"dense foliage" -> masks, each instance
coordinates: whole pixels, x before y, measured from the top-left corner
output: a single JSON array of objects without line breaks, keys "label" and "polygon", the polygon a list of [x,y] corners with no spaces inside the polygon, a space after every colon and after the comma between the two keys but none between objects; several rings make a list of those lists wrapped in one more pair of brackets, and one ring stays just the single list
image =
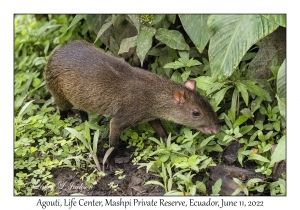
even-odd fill
[{"label": "dense foliage", "polygon": [[[209,195],[205,185],[208,178],[207,167],[223,163],[221,156],[224,149],[233,142],[238,142],[241,146],[238,150],[237,165],[243,166],[248,162],[255,164],[255,171],[261,173],[270,180],[275,164],[285,160],[285,137],[286,133],[285,112],[285,61],[279,62],[277,56],[273,58],[269,70],[273,76],[262,81],[246,77],[249,64],[255,57],[261,46],[260,41],[280,27],[285,27],[285,15],[171,15],[15,15],[14,70],[14,106],[15,114],[14,145],[15,195],[55,194],[54,183],[50,181],[52,176],[51,169],[58,167],[69,167],[87,172],[83,178],[88,185],[95,185],[104,174],[95,170],[100,168],[96,153],[99,140],[107,141],[109,125],[108,120],[100,126],[96,123],[102,116],[90,116],[90,122],[83,123],[77,118],[68,117],[65,121],[61,120],[51,97],[45,87],[43,69],[51,52],[60,45],[76,39],[84,39],[102,48],[109,53],[124,59],[132,65],[141,67],[180,83],[190,79],[196,80],[198,91],[210,100],[222,123],[222,132],[216,135],[208,136],[185,127],[178,128],[173,123],[163,122],[170,135],[166,146],[161,140],[154,138],[153,131],[146,123],[125,131],[120,138],[135,148],[133,163],[138,164],[160,177],[160,181],[154,180],[147,183],[162,186],[167,194]],[[254,195],[258,192],[271,195],[285,195],[285,174],[277,180],[264,181],[260,180],[248,180],[251,184],[235,181],[241,186],[235,193],[242,191],[248,195]],[[222,184],[219,180],[211,191],[213,195],[218,195],[218,187]],[[203,171],[203,179],[195,181],[192,177]]]}]

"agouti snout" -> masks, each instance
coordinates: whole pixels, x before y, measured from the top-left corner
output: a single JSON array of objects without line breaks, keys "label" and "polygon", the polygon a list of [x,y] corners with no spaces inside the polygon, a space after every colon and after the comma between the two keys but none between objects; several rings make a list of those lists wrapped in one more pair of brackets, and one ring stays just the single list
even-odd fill
[{"label": "agouti snout", "polygon": [[136,124],[142,121],[148,121],[159,136],[166,140],[167,135],[160,122],[160,118],[195,128],[206,134],[217,134],[220,130],[219,121],[213,109],[206,99],[199,95],[196,91],[196,82],[192,80],[188,80],[182,85],[166,79],[148,71],[133,67],[121,60],[102,52],[97,48],[85,41],[74,41],[61,47],[53,53],[48,62],[45,71],[46,86],[54,98],[55,102],[59,108],[62,118],[66,117],[66,112],[73,107],[81,111],[82,118],[87,119],[86,112],[96,113],[111,116],[109,141],[110,147],[114,147],[114,152],[111,153],[108,159],[110,168],[114,169],[114,157],[118,144],[120,135],[123,130]]}]

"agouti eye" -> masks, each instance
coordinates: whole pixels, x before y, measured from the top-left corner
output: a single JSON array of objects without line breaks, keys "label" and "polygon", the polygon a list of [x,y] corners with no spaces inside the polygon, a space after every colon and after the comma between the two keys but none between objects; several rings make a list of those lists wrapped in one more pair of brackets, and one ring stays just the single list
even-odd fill
[{"label": "agouti eye", "polygon": [[196,111],[194,111],[192,112],[193,116],[200,116],[200,112]]}]

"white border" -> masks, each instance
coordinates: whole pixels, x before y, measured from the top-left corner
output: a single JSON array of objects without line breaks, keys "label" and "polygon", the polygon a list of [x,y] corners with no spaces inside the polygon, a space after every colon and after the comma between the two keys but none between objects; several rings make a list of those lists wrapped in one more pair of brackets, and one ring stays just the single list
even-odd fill
[{"label": "white border", "polygon": [[[287,13],[287,47],[288,51],[287,56],[287,87],[287,116],[288,120],[287,125],[288,130],[287,141],[287,165],[288,169],[287,174],[287,196],[279,197],[213,197],[212,199],[217,200],[221,199],[243,201],[263,200],[266,203],[264,209],[273,209],[286,208],[297,209],[299,198],[299,180],[295,178],[298,177],[300,173],[298,162],[299,158],[298,154],[300,149],[297,131],[299,131],[298,115],[300,106],[299,101],[298,86],[300,78],[299,73],[299,25],[298,4],[286,1],[263,1],[259,0],[245,1],[185,1],[160,1],[156,0],[136,1],[124,1],[119,0],[111,1],[77,1],[55,0],[50,1],[32,0],[28,1],[20,0],[15,1],[1,2],[0,25],[2,29],[0,35],[1,48],[0,53],[1,67],[1,74],[0,91],[2,98],[0,105],[0,117],[1,139],[2,149],[0,153],[1,167],[1,206],[5,209],[43,209],[36,205],[40,197],[14,197],[13,194],[13,14],[18,13],[70,13],[74,14],[81,13],[148,13],[205,13],[209,14],[216,13]],[[167,199],[179,201],[188,199],[193,197],[167,197]],[[41,197],[44,200],[67,199],[70,197]],[[85,200],[99,199],[102,200],[108,197],[84,197]],[[151,199],[151,197],[125,197],[128,198]],[[196,199],[206,200],[210,197],[199,197]],[[142,207],[126,208],[127,209],[139,209]],[[119,207],[109,208],[112,209],[125,209]],[[164,207],[164,209],[175,209],[172,207]],[[159,199],[162,197],[153,197],[153,199]],[[59,209],[69,209],[67,207]],[[179,207],[174,207],[177,209],[182,209]],[[200,208],[204,207],[195,207],[195,209]],[[117,200],[118,196],[113,198]],[[71,209],[80,209],[75,207]]]}]

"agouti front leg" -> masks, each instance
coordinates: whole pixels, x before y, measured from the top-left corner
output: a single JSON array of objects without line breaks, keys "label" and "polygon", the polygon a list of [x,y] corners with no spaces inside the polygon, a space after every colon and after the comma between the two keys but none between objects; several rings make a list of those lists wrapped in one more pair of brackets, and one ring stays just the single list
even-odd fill
[{"label": "agouti front leg", "polygon": [[110,148],[113,147],[115,148],[113,150],[110,154],[107,160],[108,168],[109,166],[110,171],[119,170],[115,163],[115,158],[119,143],[119,140],[121,132],[126,128],[132,126],[128,124],[124,118],[120,119],[113,117],[110,122],[110,129],[109,140],[109,144]]},{"label": "agouti front leg", "polygon": [[167,137],[167,135],[162,125],[160,120],[158,119],[156,119],[148,122],[155,131],[164,141],[166,143],[168,135]]}]

